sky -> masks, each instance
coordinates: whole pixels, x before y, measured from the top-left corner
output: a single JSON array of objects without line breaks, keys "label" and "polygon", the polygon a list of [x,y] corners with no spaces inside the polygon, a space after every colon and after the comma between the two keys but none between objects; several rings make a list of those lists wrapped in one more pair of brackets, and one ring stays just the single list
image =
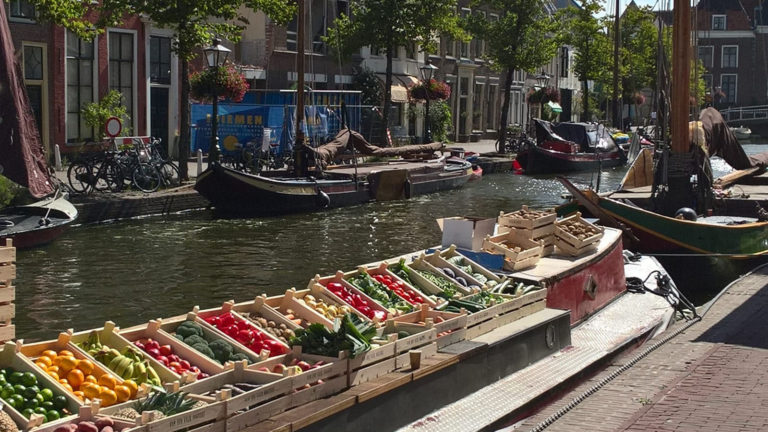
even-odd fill
[{"label": "sky", "polygon": [[[635,0],[635,3],[639,6],[650,6],[655,8],[653,9],[658,9],[659,5],[665,5],[671,0]],[[615,0],[603,0],[603,6],[606,11],[612,10],[615,4]],[[620,0],[620,6],[623,11],[626,6],[631,0]]]}]

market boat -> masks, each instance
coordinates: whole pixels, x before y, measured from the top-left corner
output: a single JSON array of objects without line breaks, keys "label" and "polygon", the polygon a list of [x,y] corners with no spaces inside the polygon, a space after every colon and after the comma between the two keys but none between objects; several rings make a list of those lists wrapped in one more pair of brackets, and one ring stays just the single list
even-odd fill
[{"label": "market boat", "polygon": [[32,196],[36,198],[50,197],[28,205],[0,210],[0,239],[11,239],[16,247],[23,248],[44,244],[53,240],[77,217],[77,210],[58,191],[54,191],[54,182],[44,156],[42,144],[36,126],[36,121],[29,105],[25,84],[15,61],[13,44],[4,9],[0,7],[0,82],[9,84],[0,87],[0,172],[9,179],[28,188]]},{"label": "market boat", "polygon": [[593,170],[624,165],[627,161],[627,157],[623,151],[615,142],[605,127],[599,124],[566,122],[557,124],[539,119],[534,119],[536,131],[536,144],[532,146],[526,146],[518,152],[516,159],[526,174],[543,174]]},{"label": "market boat", "polygon": [[323,171],[316,177],[305,176],[297,177],[283,171],[255,175],[233,169],[214,163],[198,177],[194,188],[212,203],[217,211],[229,214],[260,215],[307,212],[353,205],[374,201],[382,201],[405,198],[462,187],[472,176],[471,164],[463,159],[455,157],[443,157],[432,159],[397,159],[386,162],[369,163],[350,165],[331,165],[337,154],[345,150],[352,149],[359,154],[386,157],[423,154],[429,155],[442,148],[442,143],[438,143],[390,148],[380,148],[371,145],[358,133],[344,129],[329,143],[318,148],[307,149],[315,156],[316,165]]}]

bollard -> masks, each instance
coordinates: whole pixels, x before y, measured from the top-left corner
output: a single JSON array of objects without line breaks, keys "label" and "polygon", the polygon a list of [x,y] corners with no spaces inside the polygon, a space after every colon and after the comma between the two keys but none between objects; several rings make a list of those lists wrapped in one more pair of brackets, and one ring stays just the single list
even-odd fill
[{"label": "bollard", "polygon": [[61,159],[60,148],[58,144],[57,143],[54,147],[55,168],[58,172],[62,170],[62,163]]},{"label": "bollard", "polygon": [[200,176],[203,171],[202,165],[203,163],[203,154],[201,149],[197,149],[197,176]]}]

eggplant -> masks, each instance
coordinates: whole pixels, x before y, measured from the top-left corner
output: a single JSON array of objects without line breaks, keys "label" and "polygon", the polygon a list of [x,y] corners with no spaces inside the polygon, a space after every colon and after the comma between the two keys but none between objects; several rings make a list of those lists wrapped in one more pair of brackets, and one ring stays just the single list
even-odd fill
[{"label": "eggplant", "polygon": [[441,268],[441,271],[449,277],[451,278],[455,278],[455,274],[453,270],[449,268],[445,267],[447,268]]},{"label": "eggplant", "polygon": [[469,286],[467,282],[463,277],[459,276],[454,279],[460,284],[465,287]]}]

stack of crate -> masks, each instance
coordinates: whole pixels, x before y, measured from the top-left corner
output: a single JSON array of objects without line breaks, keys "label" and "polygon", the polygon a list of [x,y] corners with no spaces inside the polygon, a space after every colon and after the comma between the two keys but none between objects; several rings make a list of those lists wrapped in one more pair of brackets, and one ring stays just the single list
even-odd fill
[{"label": "stack of crate", "polygon": [[527,206],[523,205],[521,210],[509,213],[501,212],[498,218],[498,233],[505,233],[515,229],[518,235],[542,245],[542,256],[547,256],[554,253],[555,243],[555,227],[554,223],[557,217],[554,210],[530,210]]},{"label": "stack of crate", "polygon": [[592,224],[582,218],[580,212],[555,222],[555,244],[559,253],[575,257],[596,251],[598,244],[604,233],[604,228]]},{"label": "stack of crate", "polygon": [[0,246],[0,341],[7,341],[15,339],[15,326],[11,323],[15,315],[15,287],[12,282],[16,277],[16,249],[12,244],[11,240],[7,238],[5,246]]}]

